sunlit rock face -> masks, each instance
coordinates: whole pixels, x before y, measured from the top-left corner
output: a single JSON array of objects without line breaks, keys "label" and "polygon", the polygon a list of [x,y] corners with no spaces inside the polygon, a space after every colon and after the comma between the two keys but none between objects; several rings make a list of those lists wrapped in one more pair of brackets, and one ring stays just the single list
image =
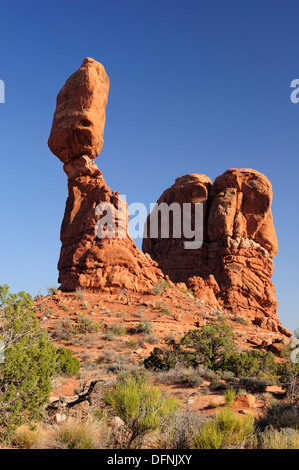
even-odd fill
[{"label": "sunlit rock face", "polygon": [[[60,283],[62,291],[74,291],[78,286],[93,289],[111,289],[126,288],[136,291],[148,291],[164,276],[150,256],[140,252],[128,233],[128,223],[127,204],[122,201],[118,192],[111,192],[94,161],[102,149],[105,120],[105,110],[108,98],[109,80],[104,68],[100,63],[87,57],[80,68],[67,81],[58,95],[56,109],[48,143],[51,150],[64,164],[64,170],[68,177],[68,197],[61,229],[61,239],[62,245],[58,266]],[[115,224],[104,224],[103,219],[107,215],[106,207],[114,213]]]},{"label": "sunlit rock face", "polygon": [[[278,246],[271,210],[272,196],[272,186],[266,176],[252,169],[231,169],[216,178],[213,184],[209,178],[201,174],[192,174],[177,178],[174,185],[164,191],[157,203],[165,202],[169,204],[176,201],[182,204],[188,202],[193,205],[198,202],[203,203],[203,245],[199,248],[186,250],[184,246],[185,237],[165,239],[160,236],[153,237],[147,236],[143,241],[143,250],[151,255],[163,272],[175,282],[184,282],[200,297],[208,285],[213,292],[217,300],[222,307],[233,313],[243,315],[249,322],[261,324],[272,331],[284,331],[277,316],[277,305],[274,286],[271,280],[273,272],[273,257],[277,254]],[[149,215],[146,228],[150,226],[151,215]],[[164,223],[161,217],[160,224]]]}]

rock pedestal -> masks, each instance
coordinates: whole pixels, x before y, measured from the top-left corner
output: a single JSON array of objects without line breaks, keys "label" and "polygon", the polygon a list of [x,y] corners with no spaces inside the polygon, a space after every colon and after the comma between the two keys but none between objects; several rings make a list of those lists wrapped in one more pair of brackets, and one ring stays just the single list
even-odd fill
[{"label": "rock pedestal", "polygon": [[107,103],[109,87],[109,80],[104,68],[101,64],[90,58],[86,58],[80,69],[69,78],[57,97],[57,105],[48,144],[50,149],[64,164],[64,170],[68,177],[68,190],[69,194],[66,204],[65,213],[61,229],[61,240],[62,244],[58,268],[61,291],[74,291],[78,286],[91,289],[124,288],[141,292],[150,290],[156,282],[164,277],[157,265],[148,255],[141,253],[127,232],[128,224],[127,204],[120,199],[119,193],[112,191],[106,184],[101,172],[93,162],[102,149],[105,120],[105,108]]}]

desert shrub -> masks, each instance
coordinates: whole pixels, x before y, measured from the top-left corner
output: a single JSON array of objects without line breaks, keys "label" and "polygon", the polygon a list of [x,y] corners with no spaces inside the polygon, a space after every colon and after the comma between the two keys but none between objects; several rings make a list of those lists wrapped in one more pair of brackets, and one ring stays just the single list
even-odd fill
[{"label": "desert shrub", "polygon": [[147,321],[140,323],[137,327],[137,332],[145,334],[150,334],[154,333],[153,323],[151,322],[145,322]]},{"label": "desert shrub", "polygon": [[166,342],[167,343],[171,344],[175,342],[176,338],[175,337],[172,333],[168,333],[164,338],[164,339]]},{"label": "desert shrub", "polygon": [[257,433],[253,438],[250,447],[258,449],[299,449],[299,431],[295,429],[291,428],[285,428],[278,430],[269,426],[265,431],[261,433]]},{"label": "desert shrub", "polygon": [[137,341],[136,341],[132,339],[131,340],[127,342],[127,346],[131,349],[135,349],[139,346],[138,345]]},{"label": "desert shrub", "polygon": [[225,360],[226,356],[232,353],[234,349],[234,345],[233,340],[235,337],[231,328],[224,323],[217,325],[205,325],[196,330],[191,330],[187,333],[184,336],[181,340],[181,344],[195,350],[196,359],[198,364],[202,364],[214,370],[220,369]]},{"label": "desert shrub", "polygon": [[85,298],[86,294],[85,289],[81,287],[77,287],[76,289],[76,293],[75,296],[76,296],[78,300],[83,301]]},{"label": "desert shrub", "polygon": [[116,352],[113,350],[104,350],[97,360],[97,361],[100,365],[102,363],[111,364],[116,362],[117,356]]},{"label": "desert shrub", "polygon": [[243,352],[240,353],[234,352],[231,354],[226,356],[225,361],[224,359],[223,369],[228,371],[232,371],[236,376],[241,377],[239,376],[253,377],[257,375],[260,371],[267,372],[273,372],[275,369],[275,359],[273,353],[269,352],[264,352],[256,350],[251,350]]},{"label": "desert shrub", "polygon": [[233,321],[241,324],[247,326],[248,324],[245,318],[241,315],[234,315],[232,318]]},{"label": "desert shrub", "polygon": [[127,432],[122,444],[125,448],[140,448],[146,434],[151,431],[157,430],[160,426],[161,418],[172,414],[179,408],[180,404],[177,399],[167,397],[162,393],[158,387],[150,387],[144,375],[145,374],[134,374],[118,375],[118,383],[105,393],[104,398],[107,404],[111,405],[117,415],[124,421]]},{"label": "desert shrub", "polygon": [[277,429],[288,428],[299,429],[299,405],[291,403],[285,403],[273,402],[268,405],[266,415],[257,421],[257,427],[262,430],[270,426]]},{"label": "desert shrub", "polygon": [[70,310],[69,309],[66,305],[62,304],[61,306],[60,304],[60,308],[64,311],[66,312]]},{"label": "desert shrub", "polygon": [[204,379],[209,380],[211,381],[217,377],[216,372],[203,366],[198,366],[197,368],[196,366],[197,373],[203,377]]},{"label": "desert shrub", "polygon": [[299,398],[299,363],[295,364],[289,361],[288,362],[277,364],[277,373],[281,384],[285,390],[288,400],[295,403]]},{"label": "desert shrub", "polygon": [[264,379],[255,378],[247,377],[242,377],[239,382],[239,386],[244,389],[248,392],[255,394],[256,393],[263,393],[265,392],[268,385],[268,381]]},{"label": "desert shrub", "polygon": [[229,387],[224,393],[226,405],[230,407],[236,396],[236,391],[233,387]]},{"label": "desert shrub", "polygon": [[182,379],[184,383],[193,388],[198,387],[203,384],[203,378],[197,374],[193,372],[190,372],[185,375],[184,375]]},{"label": "desert shrub", "polygon": [[188,374],[189,370],[189,369],[181,365],[177,364],[176,366],[167,370],[159,370],[153,373],[152,374],[156,382],[171,385],[171,384],[175,384],[184,383],[184,377]]},{"label": "desert shrub", "polygon": [[214,388],[214,389],[218,391],[225,390],[227,389],[227,385],[223,382],[222,381],[217,379],[218,378],[213,378],[210,383],[210,386]]},{"label": "desert shrub", "polygon": [[150,344],[158,344],[159,342],[159,338],[154,334],[145,334],[143,338],[144,342],[146,342]]},{"label": "desert shrub", "polygon": [[122,336],[126,334],[127,332],[127,331],[124,325],[120,323],[115,323],[107,330],[110,331],[115,335],[118,336]]},{"label": "desert shrub", "polygon": [[158,296],[158,295],[162,295],[162,292],[163,294],[165,288],[169,288],[170,286],[170,285],[167,281],[163,280],[162,281],[158,281],[153,288],[153,293]]},{"label": "desert shrub", "polygon": [[155,307],[155,309],[160,311],[162,313],[158,316],[164,315],[162,314],[168,315],[172,314],[170,309],[166,304],[162,305],[161,304],[157,304]]},{"label": "desert shrub", "polygon": [[191,449],[193,445],[193,437],[194,433],[199,431],[199,430],[204,424],[206,419],[198,412],[193,412],[187,409],[178,409],[177,411],[166,416],[163,416],[160,422],[160,429],[157,437],[159,448],[166,449]]},{"label": "desert shrub", "polygon": [[144,360],[144,365],[146,369],[161,370],[165,371],[175,367],[178,365],[182,365],[186,367],[196,366],[197,365],[194,354],[189,354],[184,351],[180,345],[172,343],[170,348],[163,350],[160,348],[154,348],[149,357]]},{"label": "desert shrub", "polygon": [[196,449],[221,449],[224,441],[224,436],[220,429],[212,421],[208,421],[203,427],[200,432],[196,433],[193,439],[193,447]]},{"label": "desert shrub", "polygon": [[227,382],[234,381],[235,377],[235,376],[234,372],[230,371],[223,371],[221,375],[221,378],[224,380],[229,381]]},{"label": "desert shrub", "polygon": [[191,387],[197,387],[203,384],[203,378],[194,370],[178,364],[175,367],[168,370],[156,372],[157,373],[153,375],[157,382],[167,384],[185,384]]},{"label": "desert shrub", "polygon": [[42,329],[32,310],[33,306],[32,296],[24,292],[17,294],[9,294],[9,285],[0,286],[0,313],[1,317],[0,330],[0,339],[4,342],[5,354],[5,360],[0,365],[0,426],[12,429],[26,421],[40,419],[43,405],[48,401],[51,390],[51,378],[56,372],[56,348],[50,340],[46,331]]},{"label": "desert shrub", "polygon": [[245,417],[242,417],[233,412],[229,407],[225,407],[211,418],[206,423],[194,437],[194,449],[210,449],[233,448],[237,447],[242,448],[246,445],[246,442],[254,435],[254,421],[253,417],[249,415]]},{"label": "desert shrub", "polygon": [[76,358],[74,357],[72,352],[71,350],[66,348],[61,347],[57,349],[56,356],[56,372],[61,374],[70,375],[74,375],[78,373],[80,369],[80,361]]},{"label": "desert shrub", "polygon": [[79,314],[78,317],[76,325],[73,326],[75,332],[81,334],[85,335],[84,334],[96,332],[100,330],[102,328],[99,324],[95,322],[86,315],[84,314]]},{"label": "desert shrub", "polygon": [[115,335],[113,333],[111,329],[108,329],[105,335],[104,334],[104,339],[108,341],[113,341],[115,339]]},{"label": "desert shrub", "polygon": [[148,358],[143,362],[146,368],[166,370],[173,367],[179,363],[189,367],[195,367],[202,365],[211,369],[216,370],[222,366],[227,355],[231,354],[235,348],[233,343],[234,335],[232,329],[223,323],[216,325],[204,325],[201,329],[195,330],[191,330],[181,339],[179,344],[174,341],[169,341],[169,348],[164,351],[156,347]]},{"label": "desert shrub", "polygon": [[59,321],[54,332],[53,331],[55,337],[59,340],[70,340],[74,334],[74,331],[72,321],[68,317]]},{"label": "desert shrub", "polygon": [[49,295],[54,294],[57,292],[58,288],[58,286],[49,286],[48,288],[47,286],[47,291]]}]

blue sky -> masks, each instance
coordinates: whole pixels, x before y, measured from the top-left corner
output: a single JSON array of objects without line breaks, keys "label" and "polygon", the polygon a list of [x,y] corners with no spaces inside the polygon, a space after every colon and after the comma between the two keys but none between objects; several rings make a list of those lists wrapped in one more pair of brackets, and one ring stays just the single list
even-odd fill
[{"label": "blue sky", "polygon": [[20,1],[12,0],[1,4],[0,56],[0,78],[5,82],[6,102],[0,105],[0,133],[1,177],[0,284],[8,283],[13,291],[26,290],[34,295],[40,290],[46,294],[46,287],[57,283],[57,264],[60,248],[59,234],[67,195],[67,181],[61,163],[48,149],[47,144],[58,92],[68,77],[79,68],[85,56],[93,57],[104,65],[111,81],[103,149],[96,161],[110,187],[126,195],[128,203],[138,201],[149,206],[179,176],[189,173],[204,173],[212,179],[232,167],[253,168],[265,174],[272,181],[274,192],[273,213],[279,244],[273,278],[279,303],[279,315],[283,324],[293,331],[299,325],[298,302],[298,178],[299,106],[290,102],[291,81],[299,77],[298,48],[299,0],[98,0]]}]

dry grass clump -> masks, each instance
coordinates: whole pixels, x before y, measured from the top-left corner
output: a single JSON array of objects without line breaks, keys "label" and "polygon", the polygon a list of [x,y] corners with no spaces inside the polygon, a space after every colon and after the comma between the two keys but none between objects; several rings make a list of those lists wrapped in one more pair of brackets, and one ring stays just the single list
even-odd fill
[{"label": "dry grass clump", "polygon": [[295,429],[291,428],[285,428],[278,430],[270,426],[264,432],[254,435],[251,443],[251,447],[255,449],[299,449],[299,431]]},{"label": "dry grass clump", "polygon": [[51,448],[58,449],[93,449],[108,448],[109,446],[110,433],[105,420],[97,420],[91,417],[86,418],[88,419],[82,420],[74,418],[69,418],[60,425],[56,425],[52,433],[52,436],[49,443]]},{"label": "dry grass clump", "polygon": [[13,440],[13,445],[19,448],[24,449],[32,449],[37,448],[40,446],[42,438],[42,430],[38,427],[34,427],[27,425],[29,424],[25,424],[17,428]]}]

